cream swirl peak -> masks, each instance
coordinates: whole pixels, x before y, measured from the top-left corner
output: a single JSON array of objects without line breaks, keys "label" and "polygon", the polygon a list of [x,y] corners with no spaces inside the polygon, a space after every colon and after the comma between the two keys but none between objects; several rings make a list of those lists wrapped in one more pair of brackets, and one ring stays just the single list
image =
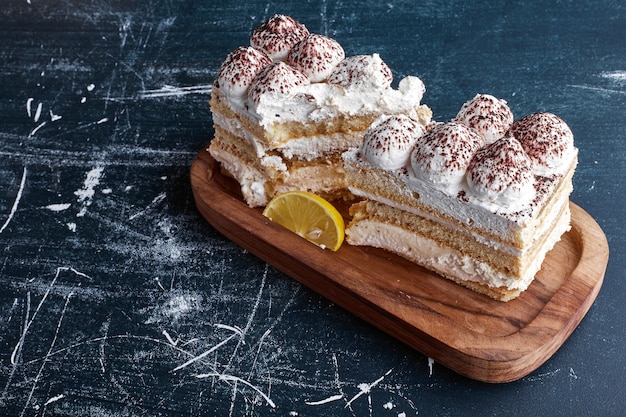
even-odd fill
[{"label": "cream swirl peak", "polygon": [[390,87],[393,79],[392,71],[377,53],[372,55],[359,55],[347,57],[343,60],[339,62],[330,75],[328,81],[329,83],[339,85],[346,88],[367,89],[382,89]]},{"label": "cream swirl peak", "polygon": [[445,186],[451,185],[457,186],[462,182],[469,164],[475,153],[485,144],[485,140],[475,130],[457,122],[436,123],[415,146],[411,154],[411,166],[416,176],[430,183]]},{"label": "cream swirl peak", "polygon": [[411,150],[416,143],[425,133],[425,129],[421,124],[405,115],[401,114],[392,116],[380,116],[368,129],[365,133],[361,149],[363,156],[369,160],[372,165],[387,170],[392,170],[399,169],[406,166],[410,156]]},{"label": "cream swirl peak", "polygon": [[307,85],[310,83],[308,78],[298,70],[282,62],[275,62],[261,69],[250,85],[248,95],[251,101],[256,104],[260,104],[263,96],[268,95],[274,98],[279,98],[288,96],[292,94],[296,91],[296,87]]},{"label": "cream swirl peak", "polygon": [[337,64],[345,58],[345,52],[341,45],[335,40],[326,36],[317,34],[310,34],[292,47],[288,53],[287,58],[287,62],[307,75],[312,82],[321,82],[326,80]]},{"label": "cream swirl peak", "polygon": [[518,141],[513,136],[507,136],[478,150],[470,162],[467,171],[467,181],[470,188],[479,198],[489,201],[494,201],[506,204],[517,201],[532,201],[535,192],[532,162]]},{"label": "cream swirl peak", "polygon": [[243,97],[245,96],[252,81],[260,71],[272,62],[270,58],[261,50],[251,47],[242,47],[237,48],[230,53],[222,64],[218,73],[217,82],[218,87],[223,90],[225,94],[235,97]]},{"label": "cream swirl peak", "polygon": [[256,28],[253,32],[250,39],[250,43],[253,47],[258,48],[266,52],[273,60],[280,61],[285,60],[290,49],[297,43],[310,34],[306,27],[289,16],[276,14]]},{"label": "cream swirl peak", "polygon": [[463,123],[475,129],[486,139],[487,143],[492,143],[504,136],[509,128],[514,119],[513,114],[506,101],[487,94],[477,94],[474,98],[463,104],[454,120],[458,122]]},{"label": "cream swirl peak", "polygon": [[544,173],[548,174],[552,173],[562,165],[564,155],[573,151],[574,147],[574,141],[572,132],[566,123],[560,118],[554,114],[543,112],[537,112],[529,115],[513,123],[510,129],[510,133],[518,139],[525,151],[535,164],[536,170],[540,173]]}]

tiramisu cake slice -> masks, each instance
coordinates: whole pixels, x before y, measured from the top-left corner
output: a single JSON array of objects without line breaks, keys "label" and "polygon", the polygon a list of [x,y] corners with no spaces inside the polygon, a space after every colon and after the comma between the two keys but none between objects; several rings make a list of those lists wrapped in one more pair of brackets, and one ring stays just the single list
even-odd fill
[{"label": "tiramisu cake slice", "polygon": [[351,207],[352,220],[346,231],[346,241],[353,245],[367,245],[382,248],[400,255],[462,285],[501,301],[512,300],[528,287],[539,270],[547,253],[570,227],[569,196],[572,190],[572,178],[577,162],[577,150],[574,146],[572,132],[563,120],[550,113],[535,113],[516,121],[506,102],[489,95],[478,95],[463,106],[453,121],[431,124],[426,129],[405,116],[380,116],[367,131],[362,145],[344,153],[347,182],[351,191],[364,199]]},{"label": "tiramisu cake slice", "polygon": [[208,150],[224,171],[239,182],[244,199],[250,207],[263,206],[275,195],[290,190],[310,191],[328,199],[339,199],[351,196],[346,187],[341,154],[348,149],[360,145],[365,129],[381,114],[404,114],[421,124],[429,123],[431,116],[430,108],[420,103],[426,87],[418,77],[408,76],[399,81],[397,88],[392,87],[392,72],[377,54],[346,57],[342,46],[334,39],[309,32],[305,26],[288,16],[276,15],[255,29],[251,36],[250,46],[242,46],[231,52],[223,63],[213,87],[210,105],[216,134]]}]

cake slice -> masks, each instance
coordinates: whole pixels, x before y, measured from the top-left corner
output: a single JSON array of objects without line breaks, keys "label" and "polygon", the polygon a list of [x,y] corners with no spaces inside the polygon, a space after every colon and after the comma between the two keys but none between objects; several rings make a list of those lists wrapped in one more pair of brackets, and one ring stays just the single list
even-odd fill
[{"label": "cake slice", "polygon": [[432,114],[429,108],[421,103],[425,88],[419,77],[408,76],[399,81],[397,88],[392,87],[392,72],[377,54],[346,57],[342,47],[335,39],[309,32],[306,27],[289,16],[275,15],[252,32],[249,46],[241,46],[230,53],[222,64],[213,86],[210,107],[216,132],[208,151],[225,172],[239,182],[244,200],[251,207],[263,206],[275,195],[292,190],[310,191],[328,199],[346,199],[353,198],[346,185],[342,157],[343,152],[360,144],[366,128],[381,114],[404,114],[421,124],[428,124]]},{"label": "cake slice", "polygon": [[570,228],[569,196],[572,190],[572,178],[577,162],[577,150],[574,146],[572,132],[563,120],[550,113],[535,113],[515,121],[507,103],[492,96],[481,94],[464,104],[455,119],[449,122],[429,124],[426,129],[403,116],[380,116],[367,131],[362,145],[344,153],[346,177],[350,191],[364,199],[351,207],[350,213],[353,217],[345,231],[348,244],[374,246],[393,252],[473,290],[501,301],[514,299],[531,284],[548,252]]}]

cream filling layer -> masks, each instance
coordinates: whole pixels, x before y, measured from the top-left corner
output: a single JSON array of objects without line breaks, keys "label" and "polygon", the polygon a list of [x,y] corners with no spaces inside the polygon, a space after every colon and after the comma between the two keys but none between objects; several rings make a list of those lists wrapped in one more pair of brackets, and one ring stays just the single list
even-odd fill
[{"label": "cream filling layer", "polygon": [[210,152],[213,158],[222,164],[222,166],[240,185],[242,194],[246,202],[249,206],[256,207],[266,205],[269,200],[265,189],[265,185],[269,178],[263,173],[257,170],[245,163],[238,157],[229,152],[219,149],[212,148]]},{"label": "cream filling layer", "polygon": [[562,235],[570,228],[570,216],[568,207],[567,213],[558,222],[538,254],[528,266],[522,277],[508,275],[497,270],[488,264],[446,247],[441,246],[435,241],[422,235],[419,235],[395,225],[369,219],[364,219],[350,225],[346,232],[346,241],[351,244],[377,247],[394,253],[447,277],[455,277],[460,280],[479,283],[492,288],[498,288],[505,287],[510,290],[525,291],[530,284],[541,267],[546,255],[560,239]]},{"label": "cream filling layer", "polygon": [[[214,159],[221,163],[223,168],[240,184],[242,194],[247,204],[254,207],[265,206],[273,195],[283,192],[295,189],[307,190],[312,192],[327,193],[346,188],[345,180],[342,167],[338,167],[333,165],[319,164],[304,165],[297,168],[293,168],[286,172],[283,181],[275,182],[264,172],[256,169],[241,158],[222,148],[214,147],[209,150]],[[266,159],[279,158],[267,156],[261,159],[262,166],[267,168],[269,163]],[[272,195],[268,195],[268,185],[270,190]]]},{"label": "cream filling layer", "polygon": [[[362,132],[340,132],[330,135],[321,135],[307,136],[291,139],[285,144],[273,149],[280,152],[284,157],[289,159],[294,158],[310,161],[320,157],[321,156],[343,151],[355,146],[359,146],[362,139]],[[231,118],[227,117],[222,114],[213,112],[213,122],[234,135],[243,139],[253,147],[258,158],[264,157],[269,149],[252,133],[244,127],[237,118]]]}]

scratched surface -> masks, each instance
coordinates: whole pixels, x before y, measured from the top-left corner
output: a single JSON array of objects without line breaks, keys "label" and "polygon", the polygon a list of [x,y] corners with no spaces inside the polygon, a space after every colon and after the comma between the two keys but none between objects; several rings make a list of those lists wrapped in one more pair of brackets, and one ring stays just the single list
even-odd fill
[{"label": "scratched surface", "polygon": [[[89,0],[2,0],[0,18],[0,416],[303,416],[624,415],[626,382],[625,329],[622,313],[626,246],[624,198],[626,163],[626,11],[621,1],[516,3],[483,1],[291,2]],[[194,208],[188,177],[189,167],[197,152],[211,139],[212,126],[207,104],[211,84],[221,61],[230,50],[246,42],[249,32],[276,11],[293,15],[315,32],[334,36],[350,54],[379,52],[397,76],[419,75],[427,84],[426,100],[439,120],[452,118],[462,103],[479,91],[506,98],[517,116],[544,109],[559,114],[571,125],[581,152],[572,199],[595,217],[607,235],[612,254],[602,290],[591,311],[564,346],[541,368],[516,383],[495,386],[467,380],[411,350],[329,302],[237,247],[208,226]]]}]

